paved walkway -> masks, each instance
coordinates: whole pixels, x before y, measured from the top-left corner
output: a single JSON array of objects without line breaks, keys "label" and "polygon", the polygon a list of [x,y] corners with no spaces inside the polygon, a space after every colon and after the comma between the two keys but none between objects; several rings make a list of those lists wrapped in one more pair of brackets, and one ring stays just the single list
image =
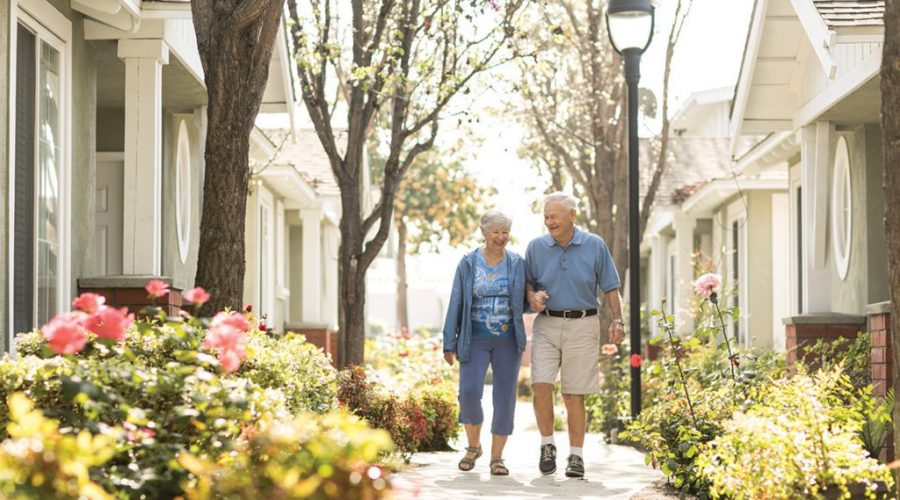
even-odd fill
[{"label": "paved walkway", "polygon": [[[489,471],[490,421],[490,386],[487,386],[483,398],[486,420],[482,430],[482,445],[485,451],[472,472],[462,472],[456,466],[463,452],[420,453],[413,456],[409,469],[392,476],[397,498],[445,499],[556,498],[563,499],[626,498],[678,498],[658,493],[663,474],[644,465],[643,455],[630,447],[604,444],[600,435],[589,434],[584,445],[586,472],[586,479],[571,479],[564,476],[565,458],[568,454],[568,440],[566,432],[556,432],[555,438],[558,449],[557,472],[550,476],[541,476],[537,467],[540,439],[530,402],[521,402],[517,404],[515,433],[508,440],[503,456],[511,474],[505,477],[491,476]],[[465,446],[465,439],[461,432],[461,441],[450,445],[461,451]]]}]

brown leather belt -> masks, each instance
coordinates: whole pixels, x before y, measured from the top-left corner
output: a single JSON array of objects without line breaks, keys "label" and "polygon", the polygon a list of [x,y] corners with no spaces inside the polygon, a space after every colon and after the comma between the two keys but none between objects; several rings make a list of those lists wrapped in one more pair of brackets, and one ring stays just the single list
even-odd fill
[{"label": "brown leather belt", "polygon": [[592,316],[598,314],[598,309],[594,308],[595,309],[581,310],[568,310],[558,311],[545,309],[542,313],[549,316],[555,317],[559,317],[567,319],[579,319]]}]

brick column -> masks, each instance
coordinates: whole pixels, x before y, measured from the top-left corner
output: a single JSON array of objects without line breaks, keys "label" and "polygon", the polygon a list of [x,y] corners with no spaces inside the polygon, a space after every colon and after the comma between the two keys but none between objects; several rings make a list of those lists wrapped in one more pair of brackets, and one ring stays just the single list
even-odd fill
[{"label": "brick column", "polygon": [[127,307],[129,311],[137,315],[144,307],[154,305],[154,301],[150,299],[144,287],[151,279],[159,279],[169,284],[170,290],[168,294],[155,301],[155,305],[164,308],[168,316],[177,316],[182,306],[182,298],[180,289],[173,287],[171,278],[147,275],[129,275],[125,276],[106,276],[87,278],[78,278],[78,293],[92,292],[102,295],[106,298],[106,305],[118,307]]},{"label": "brick column", "polygon": [[793,364],[802,354],[802,347],[809,345],[813,345],[820,339],[826,342],[831,342],[838,338],[843,337],[850,339],[855,339],[860,331],[866,329],[866,317],[862,316],[834,313],[814,313],[788,317],[783,320],[786,327],[786,339],[787,361],[788,365]]},{"label": "brick column", "polygon": [[[871,353],[871,362],[873,394],[879,397],[885,396],[890,388],[893,387],[892,370],[893,361],[892,356],[891,302],[882,302],[867,306],[868,324],[872,344]],[[889,435],[879,458],[886,463],[894,460],[893,434]]]}]

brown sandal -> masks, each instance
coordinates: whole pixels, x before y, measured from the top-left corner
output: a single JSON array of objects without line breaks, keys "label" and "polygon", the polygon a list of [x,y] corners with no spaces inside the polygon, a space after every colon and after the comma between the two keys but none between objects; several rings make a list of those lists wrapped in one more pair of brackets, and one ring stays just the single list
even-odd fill
[{"label": "brown sandal", "polygon": [[498,457],[491,459],[490,464],[491,475],[500,476],[505,476],[509,475],[509,471],[504,462],[503,458]]},{"label": "brown sandal", "polygon": [[459,469],[466,472],[470,471],[474,469],[475,462],[482,454],[482,449],[480,445],[477,447],[466,447],[466,451],[468,456],[468,453],[475,453],[475,456],[473,457],[464,456],[460,461],[458,465]]}]

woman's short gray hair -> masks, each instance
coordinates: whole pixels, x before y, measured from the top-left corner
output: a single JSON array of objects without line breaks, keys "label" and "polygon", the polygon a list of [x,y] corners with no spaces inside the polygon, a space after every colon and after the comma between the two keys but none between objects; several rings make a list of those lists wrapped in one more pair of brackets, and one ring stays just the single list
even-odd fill
[{"label": "woman's short gray hair", "polygon": [[545,208],[549,203],[560,202],[567,208],[573,210],[577,210],[578,206],[578,199],[572,195],[566,193],[560,192],[555,192],[545,197],[543,205]]},{"label": "woman's short gray hair", "polygon": [[482,231],[485,232],[493,228],[510,229],[512,224],[512,219],[500,210],[493,209],[488,211],[482,216],[480,226]]}]

